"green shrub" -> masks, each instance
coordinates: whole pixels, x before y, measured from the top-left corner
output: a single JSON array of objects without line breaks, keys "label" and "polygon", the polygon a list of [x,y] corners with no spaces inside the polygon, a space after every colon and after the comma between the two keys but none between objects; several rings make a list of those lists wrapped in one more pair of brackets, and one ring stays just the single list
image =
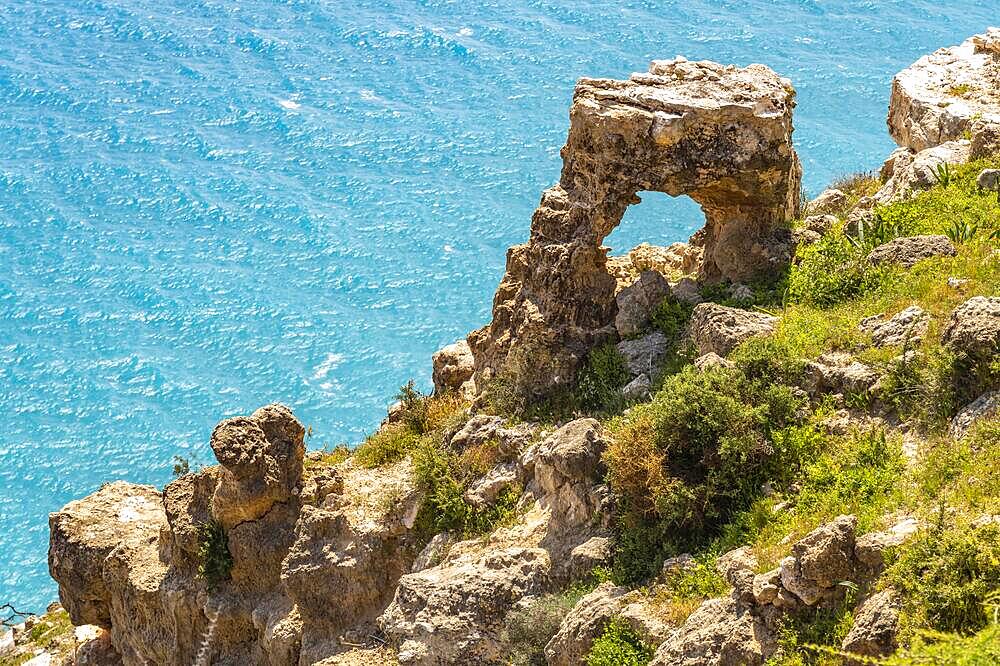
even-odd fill
[{"label": "green shrub", "polygon": [[634,407],[629,414],[611,424],[612,439],[604,457],[618,505],[617,543],[615,577],[620,583],[638,581],[643,574],[654,572],[664,556],[705,545],[734,514],[750,505],[765,481],[780,478],[797,468],[799,452],[784,444],[777,449],[771,435],[783,428],[801,404],[788,387],[751,382],[737,370],[719,368],[702,371],[690,367],[667,379],[650,403]]},{"label": "green shrub", "polygon": [[843,664],[843,660],[836,655],[853,622],[853,614],[851,610],[856,592],[848,586],[844,601],[836,606],[826,608],[808,608],[781,618],[778,638],[779,652],[767,662],[767,666],[831,666]]},{"label": "green shrub", "polygon": [[603,632],[593,643],[586,660],[587,666],[643,666],[649,663],[653,655],[653,649],[645,644],[637,634],[623,621],[616,619],[607,624]]},{"label": "green shrub", "polygon": [[230,578],[230,574],[233,564],[233,559],[228,547],[228,537],[221,524],[215,521],[202,522],[198,527],[199,548],[198,553],[199,561],[198,570],[199,576],[203,578],[210,588],[214,588]]},{"label": "green shrub", "polygon": [[944,519],[900,548],[895,560],[886,572],[885,583],[900,591],[904,600],[905,628],[912,632],[929,629],[967,635],[985,628],[990,620],[986,605],[988,598],[1000,588],[1000,525],[991,524],[975,529],[944,524]]},{"label": "green shrub", "polygon": [[690,319],[693,309],[692,305],[669,296],[656,306],[650,316],[651,325],[662,333],[670,340],[676,340],[684,331]]},{"label": "green shrub", "polygon": [[545,666],[547,662],[544,653],[545,646],[558,631],[563,619],[584,595],[591,591],[590,586],[575,586],[565,591],[543,595],[526,607],[516,607],[505,616],[502,638],[509,652],[509,666]]},{"label": "green shrub", "polygon": [[792,266],[789,276],[789,294],[792,299],[816,306],[825,307],[856,297],[877,287],[884,278],[885,269],[873,266],[867,260],[869,246],[857,242],[845,234],[839,226],[828,233],[815,243],[799,247],[796,256],[796,264]]},{"label": "green shrub", "polygon": [[367,438],[354,452],[354,460],[363,467],[374,468],[397,462],[407,456],[420,442],[421,438],[407,427],[405,423],[394,423],[383,427]]},{"label": "green shrub", "polygon": [[578,374],[576,393],[580,406],[591,412],[618,412],[624,407],[625,399],[620,390],[628,383],[631,376],[624,358],[613,343],[607,343],[590,351],[583,367]]},{"label": "green shrub", "polygon": [[495,503],[482,508],[474,506],[465,499],[464,494],[472,480],[484,474],[496,461],[495,455],[496,443],[492,442],[468,450],[459,456],[441,445],[425,439],[413,451],[414,481],[424,495],[417,519],[421,529],[429,534],[448,531],[468,537],[489,533],[498,527],[511,524],[516,520],[518,503],[522,489],[518,486],[509,486],[501,490]]}]

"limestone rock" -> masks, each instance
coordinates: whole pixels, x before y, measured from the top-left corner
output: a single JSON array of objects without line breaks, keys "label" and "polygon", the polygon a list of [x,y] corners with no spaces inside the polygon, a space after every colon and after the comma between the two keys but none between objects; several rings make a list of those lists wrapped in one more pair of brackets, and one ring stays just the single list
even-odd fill
[{"label": "limestone rock", "polygon": [[985,34],[973,37],[958,46],[942,49],[921,58],[893,78],[888,121],[890,135],[900,145],[918,152],[958,138],[972,130],[976,118],[992,123],[1000,120],[1000,61],[993,47],[996,42],[995,28]]},{"label": "limestone rock", "polygon": [[823,393],[861,394],[871,390],[879,379],[879,373],[869,366],[853,359],[849,354],[842,352],[827,352],[814,361],[808,362],[805,367],[802,388],[811,395],[817,395]]},{"label": "limestone rock", "polygon": [[622,338],[634,335],[642,330],[648,325],[650,316],[653,311],[671,292],[670,285],[660,273],[646,270],[642,272],[635,283],[619,292],[616,297],[618,313],[615,317],[615,326],[618,333]]},{"label": "limestone rock", "polygon": [[881,572],[884,566],[884,553],[888,550],[899,546],[916,533],[919,528],[919,523],[911,518],[900,521],[887,531],[870,532],[857,537],[854,549],[856,560],[876,572]]},{"label": "limestone rock", "polygon": [[994,192],[1000,192],[1000,169],[985,169],[977,176],[977,186],[981,189]]},{"label": "limestone rock", "polygon": [[803,576],[823,587],[829,588],[844,580],[849,580],[855,571],[854,555],[856,518],[852,516],[842,516],[816,529],[794,545],[792,551],[797,560]]},{"label": "limestone rock", "polygon": [[957,253],[949,238],[942,235],[921,235],[917,236],[898,238],[883,244],[877,247],[868,254],[868,261],[876,265],[888,264],[901,266],[908,269],[920,261],[932,257],[953,256]]},{"label": "limestone rock", "polygon": [[651,380],[647,374],[640,374],[622,388],[622,395],[628,399],[638,400],[648,396],[651,389]]},{"label": "limestone rock", "polygon": [[698,370],[703,370],[720,367],[725,368],[734,368],[735,364],[713,352],[709,352],[696,358],[693,364]]},{"label": "limestone rock", "polygon": [[707,600],[686,620],[682,627],[658,648],[649,666],[760,666],[777,650],[776,638],[763,621],[731,598]]},{"label": "limestone rock", "polygon": [[812,215],[805,218],[804,225],[806,229],[821,235],[827,233],[838,221],[837,217],[833,215]]},{"label": "limestone rock", "polygon": [[546,663],[550,666],[578,666],[584,663],[594,640],[600,636],[608,622],[620,614],[630,597],[628,588],[615,586],[610,583],[602,583],[598,588],[583,597],[564,618],[558,630],[545,647]]},{"label": "limestone rock", "polygon": [[971,145],[967,140],[947,142],[937,146],[931,147],[914,154],[898,156],[893,163],[893,171],[886,183],[872,196],[868,203],[870,205],[880,204],[885,205],[910,198],[918,192],[935,186],[938,182],[938,169],[945,165],[963,164],[970,159]]},{"label": "limestone rock", "polygon": [[949,429],[949,434],[956,439],[964,437],[971,429],[976,422],[993,416],[1000,413],[1000,391],[993,391],[984,394],[965,407],[952,419]]},{"label": "limestone rock", "polygon": [[700,354],[714,353],[720,356],[725,356],[741,343],[750,338],[771,334],[779,319],[766,314],[728,307],[713,303],[703,303],[695,306],[688,328],[689,335]]},{"label": "limestone rock", "polygon": [[294,417],[289,409],[282,405],[269,405],[258,410],[249,417],[235,417],[221,422],[212,432],[211,446],[222,468],[212,501],[212,514],[227,530],[242,522],[259,519],[277,503],[287,502],[301,477],[304,454],[304,428]]},{"label": "limestone rock", "polygon": [[661,361],[670,347],[669,342],[663,333],[656,331],[642,337],[623,341],[617,344],[617,348],[620,354],[624,357],[626,365],[633,376],[638,376],[643,374],[652,375],[659,367]]},{"label": "limestone rock", "polygon": [[459,431],[453,435],[450,441],[450,446],[454,449],[460,451],[470,447],[482,444],[494,438],[503,425],[503,421],[501,417],[483,414],[477,414],[469,419]]},{"label": "limestone rock", "polygon": [[602,468],[601,456],[607,445],[602,436],[599,422],[591,418],[585,418],[570,422],[551,435],[540,444],[535,464],[535,477],[546,492],[555,493],[568,483],[572,484],[577,482],[590,483],[599,478]]},{"label": "limestone rock", "polygon": [[790,260],[790,232],[782,226],[796,211],[801,169],[791,141],[794,91],[789,83],[761,64],[743,68],[680,60],[653,62],[648,73],[635,74],[628,80],[581,79],[575,90],[560,182],[545,192],[533,218],[529,242],[509,249],[505,275],[495,295],[492,323],[468,337],[476,365],[476,386],[485,386],[492,376],[513,367],[531,367],[528,390],[539,395],[559,384],[569,384],[588,349],[610,337],[617,309],[614,297],[617,282],[609,273],[603,239],[613,230],[641,190],[656,190],[675,196],[686,194],[702,204],[707,226],[697,242],[704,252],[699,276],[706,281],[745,280]]},{"label": "limestone rock", "polygon": [[953,312],[943,335],[943,342],[954,350],[974,356],[986,358],[998,353],[1000,349],[1000,297],[992,297],[976,296],[958,306]]},{"label": "limestone rock", "polygon": [[806,211],[810,216],[823,215],[830,212],[841,210],[848,205],[849,200],[846,194],[839,189],[831,188],[824,191],[814,199],[809,202],[806,207]]},{"label": "limestone rock", "polygon": [[104,571],[107,558],[116,549],[128,550],[146,543],[156,543],[161,529],[167,525],[159,492],[152,487],[118,481],[106,485],[90,496],[71,502],[58,512],[50,514],[49,572],[59,585],[60,600],[75,625],[90,624],[110,629],[112,622],[112,590],[108,589]]},{"label": "limestone rock", "polygon": [[745,546],[727,552],[718,558],[716,565],[719,572],[731,585],[735,585],[734,581],[737,575],[741,572],[748,571],[752,572],[757,566],[757,560],[750,547]]},{"label": "limestone rock", "polygon": [[474,366],[474,360],[468,342],[463,339],[444,347],[433,354],[432,359],[433,370],[432,374],[435,393],[442,393],[450,390],[460,392],[464,390],[466,384],[472,377]]},{"label": "limestone rock", "polygon": [[910,306],[889,318],[882,314],[867,318],[860,322],[860,330],[871,335],[873,344],[879,347],[892,345],[917,344],[925,335],[930,322],[930,315],[918,306]]},{"label": "limestone rock", "polygon": [[870,596],[855,611],[853,624],[842,644],[842,649],[846,652],[867,657],[886,657],[897,649],[896,635],[899,627],[899,601],[897,596],[890,588]]},{"label": "limestone rock", "polygon": [[516,600],[539,592],[550,565],[548,553],[540,548],[512,547],[465,554],[443,564],[401,577],[392,602],[378,620],[379,625],[393,644],[399,644],[399,662],[407,664],[501,663],[502,647],[498,637],[503,617]]},{"label": "limestone rock", "polygon": [[698,284],[695,280],[686,277],[671,285],[671,291],[674,298],[681,302],[695,305],[703,301]]}]

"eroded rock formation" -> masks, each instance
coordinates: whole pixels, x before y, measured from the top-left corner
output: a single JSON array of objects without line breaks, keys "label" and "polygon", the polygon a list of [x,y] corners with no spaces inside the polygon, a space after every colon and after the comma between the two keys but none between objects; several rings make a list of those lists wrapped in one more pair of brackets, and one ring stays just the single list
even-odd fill
[{"label": "eroded rock formation", "polygon": [[782,226],[797,210],[801,169],[791,141],[795,92],[788,81],[761,64],[742,68],[681,59],[653,62],[648,73],[634,74],[629,80],[583,79],[577,85],[571,110],[569,136],[562,150],[563,168],[559,183],[545,192],[533,217],[529,242],[508,250],[507,271],[495,295],[492,323],[468,336],[475,359],[476,385],[481,389],[494,374],[513,364],[534,369],[530,388],[539,391],[570,380],[582,356],[599,341],[614,337],[616,279],[610,274],[603,240],[619,223],[628,205],[639,203],[638,192],[650,190],[692,197],[706,214],[706,228],[695,237],[702,250],[700,277],[705,280],[742,280],[790,260],[790,233]]},{"label": "eroded rock formation", "polygon": [[888,120],[890,134],[899,145],[918,152],[971,135],[975,157],[993,152],[985,145],[1000,126],[1000,29],[991,28],[984,34],[974,36],[957,46],[942,49],[921,58],[908,68],[897,74],[893,81]]}]

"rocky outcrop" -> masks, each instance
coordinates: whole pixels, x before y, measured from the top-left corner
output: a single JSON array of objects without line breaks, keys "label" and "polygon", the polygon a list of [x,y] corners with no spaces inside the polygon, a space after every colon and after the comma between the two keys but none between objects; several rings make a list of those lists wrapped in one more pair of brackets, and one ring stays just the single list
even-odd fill
[{"label": "rocky outcrop", "polygon": [[823,215],[832,212],[843,210],[849,202],[849,199],[843,191],[833,188],[822,191],[815,199],[808,202],[806,207],[806,211],[809,215],[814,216]]},{"label": "rocky outcrop", "polygon": [[930,315],[918,306],[910,306],[888,318],[884,313],[863,319],[858,327],[861,331],[870,335],[874,345],[879,347],[892,345],[915,344],[919,342],[926,333],[930,322]]},{"label": "rocky outcrop", "polygon": [[794,92],[788,82],[760,64],[742,68],[679,59],[653,62],[648,73],[634,74],[629,80],[583,79],[578,83],[570,113],[570,131],[562,152],[563,169],[559,184],[545,192],[533,217],[529,242],[508,251],[507,270],[495,296],[492,323],[468,337],[476,362],[476,386],[486,386],[492,376],[513,365],[531,366],[534,371],[527,388],[540,393],[555,384],[569,383],[584,354],[598,342],[614,336],[616,280],[609,274],[603,240],[621,220],[627,207],[638,202],[637,192],[654,189],[675,196],[686,194],[700,203],[706,215],[706,229],[697,237],[703,252],[700,276],[708,281],[744,279],[788,261],[791,255],[791,232],[783,224],[796,211],[801,169],[791,141]]},{"label": "rocky outcrop", "polygon": [[889,132],[897,143],[914,151],[921,151],[972,134],[974,144],[977,137],[989,131],[990,127],[1000,125],[1000,38],[1000,30],[992,27],[987,33],[970,38],[958,46],[941,49],[920,59],[895,77],[892,84],[888,121]]},{"label": "rocky outcrop", "polygon": [[470,382],[474,369],[474,360],[467,341],[463,339],[444,347],[433,354],[432,359],[432,375],[435,393],[442,393],[450,390],[466,394],[475,392]]},{"label": "rocky outcrop", "polygon": [[643,376],[652,377],[670,348],[670,342],[663,333],[657,331],[633,340],[622,341],[616,347],[623,358],[630,373],[634,376]]},{"label": "rocky outcrop", "polygon": [[522,453],[517,462],[519,476],[526,485],[525,513],[514,526],[497,530],[486,538],[458,542],[449,546],[437,564],[400,577],[393,601],[378,619],[378,625],[398,651],[400,663],[412,664],[500,663],[505,650],[500,638],[504,616],[520,599],[544,593],[591,571],[609,551],[605,544],[595,543],[607,538],[607,489],[601,483],[601,456],[606,444],[597,421],[593,419],[574,420]]},{"label": "rocky outcrop", "polygon": [[[317,662],[343,650],[340,636],[370,625],[391,599],[396,580],[409,569],[418,549],[411,531],[416,515],[417,495],[406,463],[374,472],[348,464],[304,474],[304,429],[285,406],[269,405],[248,416],[225,420],[213,431],[211,445],[221,465],[180,477],[158,493],[154,488],[117,482],[51,515],[50,569],[74,624],[94,624],[108,630],[112,646],[125,664],[185,665],[193,663],[290,665]],[[215,578],[202,576],[206,562],[215,565]],[[215,525],[213,541],[205,536],[208,525]]]},{"label": "rocky outcrop", "polygon": [[619,336],[625,338],[635,335],[648,326],[651,313],[666,298],[671,294],[671,287],[665,278],[659,273],[652,271],[643,271],[635,282],[618,293],[616,297],[617,313],[615,317],[615,327]]},{"label": "rocky outcrop", "polygon": [[978,296],[968,300],[956,308],[953,312],[943,334],[943,342],[953,350],[975,357],[987,358],[1000,352],[1000,297],[990,297]]},{"label": "rocky outcrop", "polygon": [[905,268],[909,268],[922,260],[933,257],[952,256],[956,254],[955,247],[947,236],[939,235],[921,235],[917,236],[897,238],[881,245],[872,250],[868,256],[868,261],[875,265],[895,265]]},{"label": "rocky outcrop", "polygon": [[739,344],[751,338],[771,334],[779,318],[767,314],[723,306],[715,303],[704,303],[695,306],[688,328],[688,334],[694,345],[700,354],[713,353],[723,357],[727,355]]}]

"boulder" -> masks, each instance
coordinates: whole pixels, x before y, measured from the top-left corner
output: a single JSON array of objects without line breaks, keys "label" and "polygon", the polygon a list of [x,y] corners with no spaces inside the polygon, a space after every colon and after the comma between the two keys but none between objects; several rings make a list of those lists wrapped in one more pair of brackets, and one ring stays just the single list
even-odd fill
[{"label": "boulder", "polygon": [[559,183],[545,192],[534,215],[528,242],[509,249],[505,274],[495,296],[492,323],[470,335],[469,343],[475,358],[475,383],[481,388],[496,374],[521,365],[532,368],[524,392],[540,395],[556,385],[571,384],[587,350],[611,337],[614,331],[617,281],[609,272],[604,238],[619,224],[628,206],[640,202],[636,193],[652,189],[674,196],[687,195],[702,204],[707,226],[693,243],[703,252],[698,278],[710,282],[744,280],[779,268],[790,260],[790,232],[784,227],[797,210],[801,169],[792,141],[793,87],[767,67],[755,64],[744,68],[680,59],[652,62],[648,72],[635,74],[625,81],[585,78],[578,81],[570,113],[570,129],[562,153],[563,167]]},{"label": "boulder", "polygon": [[821,235],[827,233],[838,222],[838,218],[833,215],[826,214],[822,215],[813,215],[806,217],[803,224],[806,229]]},{"label": "boulder", "polygon": [[700,354],[714,353],[720,356],[726,356],[738,345],[748,339],[771,334],[779,319],[767,314],[723,306],[715,303],[703,303],[695,306],[688,328],[688,334]]},{"label": "boulder", "polygon": [[806,212],[810,215],[815,216],[842,210],[848,205],[849,199],[847,195],[839,189],[831,188],[825,190],[819,195],[808,203],[806,207]]},{"label": "boulder", "polygon": [[469,388],[465,385],[472,377],[474,366],[474,360],[471,350],[467,341],[463,339],[444,347],[433,354],[432,359],[432,374],[435,393],[443,393],[449,391],[464,392]]},{"label": "boulder", "polygon": [[647,243],[643,243],[632,249],[628,255],[631,262],[637,271],[655,271],[666,277],[679,273],[687,275],[697,271],[701,261],[702,249],[690,243],[676,242],[667,247],[653,246]]},{"label": "boulder", "polygon": [[991,297],[977,296],[961,304],[953,311],[943,335],[943,342],[953,350],[977,357],[988,358],[1000,352],[1000,297]]},{"label": "boulder", "polygon": [[939,235],[922,235],[918,236],[898,238],[878,246],[868,254],[868,261],[875,265],[896,265],[906,268],[911,267],[920,261],[931,257],[952,256],[956,254],[955,247],[947,236]]},{"label": "boulder", "polygon": [[671,292],[670,286],[666,279],[658,272],[647,270],[641,273],[635,283],[619,292],[616,297],[617,311],[615,318],[615,327],[619,335],[624,338],[637,334],[648,326],[652,312]]},{"label": "boulder", "polygon": [[1000,85],[1000,61],[997,57],[995,46],[998,40],[998,30],[990,29],[987,33],[970,38],[958,46],[942,49],[921,58],[893,78],[888,123],[891,136],[900,145],[918,152],[960,138],[973,131],[977,120],[990,124],[1000,121],[1000,98],[995,94]]},{"label": "boulder", "polygon": [[631,598],[637,596],[624,587],[617,587],[610,583],[602,583],[598,588],[583,597],[564,618],[557,633],[552,637],[545,647],[546,665],[551,666],[579,666],[584,663],[594,640],[600,636],[608,622],[620,614]]},{"label": "boulder", "polygon": [[95,493],[83,499],[74,501],[49,516],[50,537],[49,572],[58,584],[60,601],[75,625],[96,625],[109,630],[112,625],[112,598],[115,591],[108,587],[105,569],[107,559],[116,548],[126,553],[145,544],[157,542],[160,532],[167,524],[159,492],[153,487],[118,481],[105,485]]},{"label": "boulder", "polygon": [[[841,647],[845,652],[865,657],[884,657],[894,652],[898,646],[896,638],[899,627],[899,598],[893,590],[887,589],[869,596],[855,611],[852,627],[843,641]],[[857,663],[869,663],[871,662],[858,660]]]},{"label": "boulder", "polygon": [[856,560],[874,572],[879,573],[884,567],[884,556],[886,551],[901,545],[919,531],[919,522],[911,517],[898,522],[888,530],[867,533],[857,537],[854,550]]},{"label": "boulder", "polygon": [[[862,571],[854,555],[856,518],[852,516],[839,516],[835,520],[820,526],[792,546],[792,555],[783,559],[780,565],[780,575],[781,587],[791,593],[807,606],[814,606],[829,599],[838,597],[837,587],[841,581],[859,581]],[[775,603],[782,597],[780,588]],[[759,581],[755,580],[755,593]]]},{"label": "boulder", "polygon": [[720,665],[761,666],[777,649],[776,637],[762,618],[756,616],[731,597],[704,601],[675,633],[659,646],[649,666],[711,666]]},{"label": "boulder", "polygon": [[453,449],[460,451],[470,447],[480,445],[496,437],[504,422],[503,418],[497,416],[482,414],[473,415],[451,438],[450,445]]},{"label": "boulder", "polygon": [[640,374],[622,388],[622,395],[626,398],[632,400],[639,400],[644,398],[649,395],[652,386],[650,378],[647,374]]},{"label": "boulder", "polygon": [[724,358],[713,352],[709,352],[696,358],[693,363],[698,370],[705,370],[713,368],[735,368],[735,363]]},{"label": "boulder", "polygon": [[977,176],[977,185],[980,189],[1000,193],[1000,169],[985,169]]},{"label": "boulder", "polygon": [[822,355],[817,359],[806,364],[801,387],[808,393],[813,396],[825,393],[854,394],[863,394],[871,390],[876,384],[880,377],[879,373],[869,366],[853,359],[850,354],[843,352],[829,352]]},{"label": "boulder", "polygon": [[639,338],[621,341],[617,346],[619,352],[625,360],[626,365],[633,376],[645,375],[653,375],[659,367],[662,360],[670,349],[670,343],[664,334],[659,331],[655,331]]},{"label": "boulder", "polygon": [[928,313],[918,306],[910,306],[888,318],[883,314],[876,315],[862,320],[859,326],[860,330],[870,335],[874,345],[880,347],[892,345],[915,344],[919,343],[927,331],[930,321],[930,317]]},{"label": "boulder", "polygon": [[865,206],[870,207],[877,204],[884,205],[910,198],[919,191],[926,190],[938,184],[940,177],[938,171],[944,165],[958,165],[969,161],[972,145],[966,140],[948,142],[911,154],[898,155],[893,162],[893,170],[889,178],[877,192],[865,202]]},{"label": "boulder", "polygon": [[276,404],[261,408],[249,417],[237,417],[225,420],[216,426],[211,436],[211,446],[222,468],[211,503],[212,516],[227,530],[241,523],[258,519],[267,513],[275,503],[287,502],[301,477],[303,465],[305,429],[285,406]]},{"label": "boulder", "polygon": [[1000,391],[993,391],[984,394],[960,410],[950,423],[949,433],[954,439],[959,439],[965,436],[978,421],[990,418],[1000,413]]}]

